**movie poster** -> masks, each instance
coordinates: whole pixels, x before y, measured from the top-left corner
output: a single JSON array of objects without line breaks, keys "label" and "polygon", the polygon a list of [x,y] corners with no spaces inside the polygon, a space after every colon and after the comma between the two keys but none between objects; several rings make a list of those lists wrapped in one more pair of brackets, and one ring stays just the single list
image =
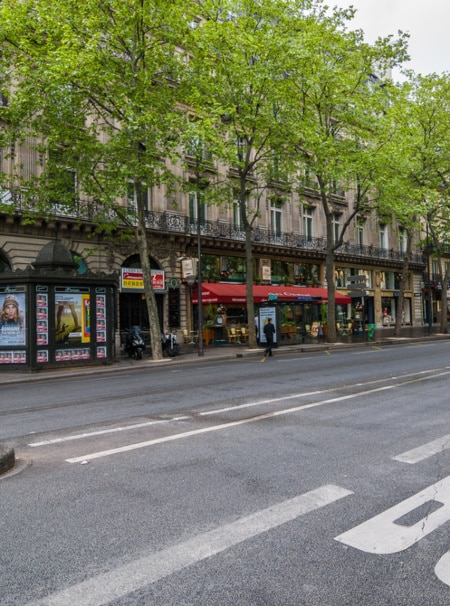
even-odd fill
[{"label": "movie poster", "polygon": [[6,293],[0,295],[0,345],[26,345],[26,306],[25,293]]}]

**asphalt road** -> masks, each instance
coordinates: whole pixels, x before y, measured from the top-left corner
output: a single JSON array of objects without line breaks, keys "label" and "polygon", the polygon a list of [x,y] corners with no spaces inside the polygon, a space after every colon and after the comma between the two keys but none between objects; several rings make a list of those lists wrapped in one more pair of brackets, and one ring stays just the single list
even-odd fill
[{"label": "asphalt road", "polygon": [[17,458],[30,464],[19,473],[0,479],[0,606],[172,605],[177,606],[429,606],[450,604],[450,476],[448,472],[450,460],[450,341],[320,353],[287,354],[280,351],[263,363],[254,358],[183,365],[2,386],[0,409],[0,438],[15,446]]}]

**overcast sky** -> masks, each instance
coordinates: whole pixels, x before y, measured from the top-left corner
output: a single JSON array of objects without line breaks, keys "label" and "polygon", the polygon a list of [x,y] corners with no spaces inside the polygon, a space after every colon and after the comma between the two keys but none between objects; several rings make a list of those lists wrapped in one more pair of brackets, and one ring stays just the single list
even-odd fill
[{"label": "overcast sky", "polygon": [[[396,35],[399,30],[410,34],[408,47],[411,60],[405,67],[421,74],[450,72],[450,0],[384,0],[327,0],[327,5],[345,8],[351,5],[358,11],[355,17],[348,29],[362,29],[365,33],[366,42],[373,42],[376,37],[392,34]],[[394,80],[399,77],[394,73]]]}]

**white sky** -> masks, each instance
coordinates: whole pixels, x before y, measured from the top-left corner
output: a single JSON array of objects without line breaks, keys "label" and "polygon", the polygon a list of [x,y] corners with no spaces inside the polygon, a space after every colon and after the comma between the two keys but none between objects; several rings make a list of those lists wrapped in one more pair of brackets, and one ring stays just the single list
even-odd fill
[{"label": "white sky", "polygon": [[[349,29],[362,29],[365,33],[366,42],[372,42],[379,36],[396,35],[399,30],[410,34],[408,47],[411,60],[404,66],[421,74],[450,72],[450,0],[327,0],[327,5],[346,8],[351,5],[358,10],[353,21],[349,23]],[[398,79],[399,75],[394,73],[394,79]]]}]

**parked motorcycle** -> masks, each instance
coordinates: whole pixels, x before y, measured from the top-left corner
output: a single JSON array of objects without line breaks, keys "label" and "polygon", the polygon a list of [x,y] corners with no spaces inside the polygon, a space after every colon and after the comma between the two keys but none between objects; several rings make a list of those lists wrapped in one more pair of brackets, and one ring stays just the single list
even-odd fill
[{"label": "parked motorcycle", "polygon": [[140,327],[136,326],[133,326],[128,333],[126,337],[125,350],[129,357],[133,357],[137,360],[142,359],[143,352],[146,347],[143,338],[143,333]]},{"label": "parked motorcycle", "polygon": [[162,332],[161,339],[163,355],[165,352],[169,357],[173,357],[179,354],[180,350],[180,347],[177,341],[176,333],[171,332],[164,334]]}]

